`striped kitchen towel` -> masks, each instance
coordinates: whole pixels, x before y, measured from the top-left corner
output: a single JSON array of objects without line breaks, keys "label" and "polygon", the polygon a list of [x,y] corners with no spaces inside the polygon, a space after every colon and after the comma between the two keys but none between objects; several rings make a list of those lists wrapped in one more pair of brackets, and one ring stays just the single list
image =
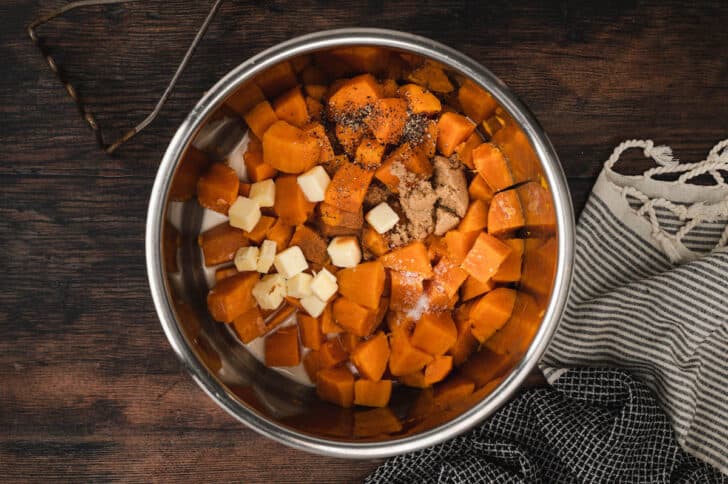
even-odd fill
[{"label": "striped kitchen towel", "polygon": [[[728,139],[713,147],[705,161],[688,164],[675,162],[668,147],[655,147],[651,141],[633,140],[620,144],[606,163],[578,223],[573,285],[565,313],[542,361],[542,368],[551,384],[559,380],[570,367],[616,367],[625,369],[638,379],[647,384],[668,416],[679,443],[689,453],[728,473],[728,246],[728,155]],[[640,147],[645,156],[653,159],[657,166],[638,176],[624,176],[615,171],[615,165],[624,151]]]},{"label": "striped kitchen towel", "polygon": [[[471,432],[427,449],[390,459],[366,479],[367,484],[392,483],[630,482],[691,483],[728,482],[728,191],[728,139],[718,144],[702,163],[678,164],[667,147],[655,146],[651,141],[632,140],[619,145],[607,162],[578,221],[573,286],[565,313],[540,366],[552,387],[526,389]],[[640,147],[646,157],[653,159],[657,166],[640,176],[621,176],[614,167],[624,151]]]}]

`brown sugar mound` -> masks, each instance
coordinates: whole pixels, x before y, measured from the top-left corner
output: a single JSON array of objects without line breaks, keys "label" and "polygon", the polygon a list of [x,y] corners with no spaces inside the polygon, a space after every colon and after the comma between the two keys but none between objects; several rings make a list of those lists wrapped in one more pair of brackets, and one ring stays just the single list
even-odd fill
[{"label": "brown sugar mound", "polygon": [[393,230],[390,236],[390,245],[394,247],[406,244],[412,241],[424,239],[433,232],[435,226],[434,217],[434,208],[438,197],[429,180],[407,170],[402,163],[397,162],[392,165],[392,174],[399,179],[399,201],[404,217]]}]

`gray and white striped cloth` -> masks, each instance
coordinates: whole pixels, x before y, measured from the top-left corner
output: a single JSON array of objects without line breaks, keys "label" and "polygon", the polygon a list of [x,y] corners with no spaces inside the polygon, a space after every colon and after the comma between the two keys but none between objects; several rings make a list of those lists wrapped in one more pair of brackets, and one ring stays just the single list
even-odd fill
[{"label": "gray and white striped cloth", "polygon": [[[616,367],[626,369],[652,389],[674,428],[679,444],[689,453],[728,474],[728,246],[728,185],[724,178],[728,173],[728,139],[716,145],[703,162],[687,164],[674,162],[667,147],[655,147],[651,141],[631,140],[620,145],[605,164],[577,226],[576,255],[572,290],[564,316],[542,362],[542,370],[553,384],[573,367]],[[623,176],[613,169],[622,153],[630,148],[642,148],[644,155],[655,160],[657,167],[639,176]],[[708,178],[710,185],[690,183],[695,177]]]}]

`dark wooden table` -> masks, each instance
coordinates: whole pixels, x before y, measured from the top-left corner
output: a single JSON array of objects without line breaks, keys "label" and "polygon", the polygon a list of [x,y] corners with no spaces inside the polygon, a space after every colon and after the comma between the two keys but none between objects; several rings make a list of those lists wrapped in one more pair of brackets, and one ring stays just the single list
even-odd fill
[{"label": "dark wooden table", "polygon": [[[11,0],[0,4],[0,242],[2,247],[0,301],[0,471],[1,479],[132,480],[355,482],[372,470],[378,462],[339,460],[309,455],[270,441],[243,427],[211,402],[183,371],[161,331],[148,293],[143,248],[146,205],[158,162],[175,129],[203,91],[237,63],[278,42],[307,32],[343,26],[376,26],[410,31],[444,42],[483,63],[515,90],[537,115],[561,156],[577,210],[582,207],[602,162],[622,139],[641,137],[672,145],[682,160],[699,162],[714,143],[728,135],[728,3],[687,6],[682,2],[621,2],[615,6],[583,7],[564,2],[551,4],[500,2],[333,2],[226,2],[156,123],[112,158],[98,151],[91,133],[25,33],[25,25],[60,2]],[[161,93],[208,8],[208,2],[174,0],[90,8],[70,14],[40,30],[57,59],[104,126],[114,135],[143,118]]]}]

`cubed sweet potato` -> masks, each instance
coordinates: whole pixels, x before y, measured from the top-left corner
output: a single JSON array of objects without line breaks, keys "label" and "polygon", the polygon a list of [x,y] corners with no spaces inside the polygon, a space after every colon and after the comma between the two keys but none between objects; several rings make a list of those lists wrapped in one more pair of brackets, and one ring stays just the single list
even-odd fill
[{"label": "cubed sweet potato", "polygon": [[493,198],[494,193],[487,183],[480,175],[474,177],[469,186],[468,191],[470,198],[473,199],[481,200],[489,206]]},{"label": "cubed sweet potato", "polygon": [[250,343],[252,341],[265,333],[265,323],[261,312],[257,304],[253,304],[250,308],[246,310],[241,314],[234,318],[232,322],[233,327],[238,336],[244,344]]},{"label": "cubed sweet potato", "polygon": [[273,101],[273,109],[278,119],[283,120],[297,127],[301,128],[309,122],[309,115],[306,101],[299,86],[297,86],[279,96]]},{"label": "cubed sweet potato", "polygon": [[398,92],[399,96],[406,100],[410,110],[414,114],[425,114],[430,115],[440,113],[442,106],[438,98],[421,86],[416,84],[407,84],[399,87]]},{"label": "cubed sweet potato", "polygon": [[324,126],[319,122],[312,122],[304,127],[304,131],[314,137],[318,143],[320,148],[319,163],[327,163],[334,159],[336,155],[331,144],[331,142],[326,133]]},{"label": "cubed sweet potato", "polygon": [[359,145],[366,133],[365,127],[362,125],[340,123],[336,125],[334,130],[337,140],[348,157],[353,158]]},{"label": "cubed sweet potato", "polygon": [[321,369],[317,374],[317,394],[323,400],[347,408],[352,406],[354,399],[354,378],[350,371],[344,367],[338,367],[334,368]]},{"label": "cubed sweet potato", "polygon": [[329,368],[340,364],[348,359],[348,355],[341,341],[337,336],[322,343],[319,349],[319,354],[320,364],[322,368]]},{"label": "cubed sweet potato", "polygon": [[510,164],[500,149],[492,143],[483,143],[473,150],[472,155],[473,163],[478,173],[487,183],[492,190],[497,192],[508,188],[525,180],[515,178],[511,170]]},{"label": "cubed sweet potato", "polygon": [[333,315],[336,323],[349,332],[361,337],[366,337],[370,335],[375,328],[376,318],[376,311],[371,309],[366,308],[344,297],[340,297],[333,302]]},{"label": "cubed sweet potato", "polygon": [[523,270],[520,284],[520,288],[540,298],[550,295],[556,266],[558,251],[557,238],[551,238],[546,241],[539,239],[527,239],[525,242],[525,247],[523,259]]},{"label": "cubed sweet potato", "polygon": [[394,249],[380,258],[385,267],[400,272],[409,272],[417,274],[426,279],[432,278],[433,273],[426,247],[421,241],[415,241],[403,247]]},{"label": "cubed sweet potato", "polygon": [[519,291],[514,304],[511,318],[492,336],[486,341],[485,345],[494,352],[501,354],[508,354],[518,358],[527,350],[540,325],[543,312],[543,305],[539,304],[531,295]]},{"label": "cubed sweet potato", "polygon": [[212,266],[226,262],[232,261],[236,252],[239,248],[248,246],[249,242],[242,230],[235,228],[224,222],[204,232],[198,236],[198,244],[201,248],[203,253],[204,262],[206,266]]},{"label": "cubed sweet potato", "polygon": [[252,297],[252,288],[258,280],[259,273],[254,272],[245,272],[227,278],[220,281],[212,288],[208,294],[207,299],[208,310],[213,318],[218,321],[229,323],[231,322],[254,304]]},{"label": "cubed sweet potato", "polygon": [[516,191],[519,197],[523,211],[524,221],[524,225],[530,234],[549,235],[554,233],[556,225],[556,218],[552,198],[548,190],[538,182],[528,182],[516,188]]},{"label": "cubed sweet potato", "polygon": [[331,51],[331,55],[343,61],[354,69],[359,72],[376,73],[381,72],[387,65],[390,54],[390,52],[384,48],[372,46],[353,46],[351,47],[345,47],[337,48]]},{"label": "cubed sweet potato", "polygon": [[448,258],[457,264],[462,264],[462,263],[473,246],[480,232],[476,231],[470,232],[463,232],[456,230],[451,230],[445,234],[444,241],[448,250]]},{"label": "cubed sweet potato", "polygon": [[344,332],[338,336],[345,351],[350,355],[362,341],[362,338],[348,332]]},{"label": "cubed sweet potato", "polygon": [[261,89],[252,81],[248,81],[225,100],[225,105],[241,116],[243,116],[253,107],[259,103],[265,101],[265,97]]},{"label": "cubed sweet potato", "polygon": [[503,236],[509,235],[524,227],[525,223],[524,215],[519,197],[515,189],[510,189],[495,194],[490,205],[488,215],[488,229],[490,234]]},{"label": "cubed sweet potato", "polygon": [[227,267],[221,268],[216,270],[215,275],[215,281],[216,283],[223,279],[229,277],[238,273],[237,269],[233,266]]},{"label": "cubed sweet potato", "polygon": [[295,174],[303,173],[319,162],[321,149],[318,138],[311,133],[303,130],[283,120],[274,123],[270,126],[262,137],[264,161],[275,169],[284,173]]},{"label": "cubed sweet potato", "polygon": [[482,200],[475,199],[470,204],[464,216],[458,226],[458,231],[468,233],[466,232],[471,232],[483,230],[487,227],[488,211],[488,207]]},{"label": "cubed sweet potato", "polygon": [[295,366],[300,363],[300,355],[298,339],[298,331],[295,325],[280,329],[265,338],[265,360],[266,366],[273,367],[286,367]]},{"label": "cubed sweet potato", "polygon": [[457,329],[453,320],[449,312],[440,312],[438,313],[425,313],[416,324],[413,334],[410,341],[412,345],[432,355],[442,355],[455,344],[457,337]]},{"label": "cubed sweet potato", "polygon": [[538,158],[527,137],[520,126],[511,120],[507,120],[504,125],[492,135],[491,139],[493,143],[497,145],[504,154],[509,163],[511,171],[515,180],[527,181],[528,180],[536,180],[540,171],[540,164]]},{"label": "cubed sweet potato", "polygon": [[505,239],[503,242],[511,247],[512,251],[493,276],[493,281],[506,283],[511,282],[519,282],[521,275],[522,263],[525,245],[523,239]]},{"label": "cubed sweet potato", "polygon": [[422,276],[412,273],[406,273],[395,271],[390,271],[391,284],[390,305],[391,309],[397,311],[406,311],[412,309],[417,305],[420,298],[424,293]]},{"label": "cubed sweet potato", "polygon": [[427,288],[426,293],[428,299],[431,307],[436,308],[447,308],[452,298],[457,295],[458,290],[468,276],[466,272],[448,258],[443,257],[435,266],[433,270],[434,275]]},{"label": "cubed sweet potato", "polygon": [[[391,165],[398,162],[404,165],[407,170],[414,173],[425,176],[429,176],[433,173],[433,168],[423,144],[416,146],[409,142],[405,142],[400,145],[391,152],[387,157],[384,164],[381,168],[385,165],[389,166],[391,172]],[[385,180],[394,176],[390,174],[382,180],[382,174],[376,177],[388,186],[390,185]],[[396,183],[398,186],[398,178]]]},{"label": "cubed sweet potato", "polygon": [[319,264],[323,264],[328,260],[327,251],[327,246],[326,242],[317,232],[305,225],[298,225],[289,243],[292,246],[299,246],[308,261]]},{"label": "cubed sweet potato", "polygon": [[306,106],[309,118],[313,121],[318,122],[322,121],[324,106],[320,101],[309,96],[308,95],[305,99]]},{"label": "cubed sweet potato", "polygon": [[389,401],[391,394],[392,384],[392,380],[383,380],[375,381],[360,379],[355,382],[354,391],[354,403],[357,405],[375,407],[386,407]]},{"label": "cubed sweet potato", "polygon": [[472,325],[472,334],[482,343],[489,339],[494,333],[502,327],[511,316],[516,298],[516,291],[508,288],[496,288],[483,296],[472,306],[470,313],[470,318]]},{"label": "cubed sweet potato", "polygon": [[373,254],[378,257],[383,255],[389,251],[389,247],[387,242],[382,234],[380,234],[370,227],[365,227],[362,233],[362,244],[364,248],[368,250]]},{"label": "cubed sweet potato", "polygon": [[201,174],[206,170],[210,163],[209,159],[205,153],[190,145],[181,158],[177,169],[174,174],[169,192],[170,199],[176,201],[184,201],[190,199],[195,195],[198,180]]},{"label": "cubed sweet potato", "polygon": [[358,212],[362,207],[363,201],[374,174],[373,172],[366,170],[353,163],[345,163],[338,169],[327,188],[325,194],[324,202],[346,212]]},{"label": "cubed sweet potato", "polygon": [[302,362],[305,370],[309,378],[312,383],[316,383],[317,379],[317,374],[320,369],[322,369],[321,365],[319,352],[315,350],[308,351],[303,357]]},{"label": "cubed sweet potato", "polygon": [[505,374],[512,367],[513,359],[505,355],[500,355],[491,351],[484,347],[470,357],[467,362],[462,365],[461,370],[462,374],[475,383],[476,387],[483,387],[495,379]]},{"label": "cubed sweet potato", "polygon": [[390,349],[389,369],[391,374],[395,376],[407,375],[416,372],[420,370],[433,359],[432,355],[413,346],[407,333],[402,331],[397,331],[390,335]]},{"label": "cubed sweet potato", "polygon": [[452,112],[447,112],[442,114],[438,122],[438,131],[437,148],[444,156],[448,157],[452,155],[458,145],[464,141],[474,132],[476,125],[471,121],[462,115]]},{"label": "cubed sweet potato", "polygon": [[255,81],[268,98],[272,98],[286,90],[294,87],[297,83],[296,75],[294,69],[289,61],[284,61],[269,68],[256,76]]},{"label": "cubed sweet potato", "polygon": [[266,233],[266,239],[276,242],[276,246],[277,252],[284,250],[288,247],[294,229],[292,225],[285,224],[279,217]]},{"label": "cubed sweet potato", "polygon": [[386,146],[373,138],[365,137],[360,143],[356,150],[355,157],[355,161],[367,169],[372,169],[381,165],[383,155],[385,151]]},{"label": "cubed sweet potato", "polygon": [[321,324],[322,332],[325,334],[331,334],[342,333],[344,330],[336,323],[334,319],[333,314],[332,304],[327,304],[327,305],[322,313],[319,317]]},{"label": "cubed sweet potato", "polygon": [[300,339],[303,346],[317,351],[321,346],[325,339],[321,329],[321,325],[319,320],[306,314],[299,312],[296,317],[300,334]]},{"label": "cubed sweet potato", "polygon": [[249,195],[252,184],[250,183],[240,182],[238,190],[238,194],[241,196],[248,197]]},{"label": "cubed sweet potato", "polygon": [[303,224],[308,219],[312,212],[315,205],[307,200],[300,187],[295,176],[279,176],[275,181],[275,196],[274,209],[281,222],[287,225],[294,226]]},{"label": "cubed sweet potato", "polygon": [[260,244],[266,237],[267,232],[271,229],[276,220],[275,217],[261,216],[260,220],[253,229],[253,230],[249,232],[245,231],[243,233],[248,239],[256,244]]},{"label": "cubed sweet potato", "polygon": [[359,343],[351,354],[351,360],[363,378],[375,381],[380,380],[387,366],[390,354],[390,350],[388,340],[384,333],[380,331],[372,337],[365,341]]},{"label": "cubed sweet potato", "polygon": [[362,228],[364,221],[363,213],[361,209],[354,212],[345,211],[334,205],[323,202],[318,205],[319,218],[321,234],[328,237],[343,235],[357,235]]},{"label": "cubed sweet potato", "polygon": [[262,101],[255,106],[243,116],[249,128],[258,138],[262,139],[265,133],[278,119],[272,106],[268,101]]},{"label": "cubed sweet potato", "polygon": [[496,286],[492,279],[484,283],[470,276],[467,278],[461,287],[460,296],[462,301],[467,301],[490,291]]},{"label": "cubed sweet potato", "polygon": [[474,149],[482,143],[482,139],[478,133],[474,132],[464,141],[455,148],[455,152],[457,159],[470,169],[474,169],[473,157],[472,153]]},{"label": "cubed sweet potato", "polygon": [[480,233],[473,246],[466,257],[461,266],[468,274],[484,283],[488,281],[497,271],[502,264],[512,251],[511,247],[500,240],[487,233]]},{"label": "cubed sweet potato", "polygon": [[282,324],[288,321],[291,316],[296,311],[297,307],[286,300],[280,307],[267,314],[264,313],[265,323],[266,321],[264,335],[272,331]]},{"label": "cubed sweet potato", "polygon": [[478,124],[494,113],[497,106],[495,99],[484,89],[471,80],[465,79],[458,89],[458,99],[463,112],[474,121]]},{"label": "cubed sweet potato", "polygon": [[472,334],[471,327],[471,323],[469,318],[456,320],[457,334],[457,338],[452,347],[448,350],[448,354],[453,357],[453,363],[455,366],[459,366],[466,362],[470,356],[478,347],[478,342]]},{"label": "cubed sweet potato", "polygon": [[307,96],[312,98],[318,101],[322,101],[325,95],[328,88],[324,85],[320,84],[306,84],[304,87],[304,91]]},{"label": "cubed sweet potato", "polygon": [[364,74],[350,79],[343,82],[329,98],[328,103],[329,109],[335,117],[347,114],[352,114],[371,104],[381,97],[381,87],[374,77],[370,74]]},{"label": "cubed sweet potato", "polygon": [[373,104],[372,111],[366,119],[367,124],[377,141],[383,144],[394,144],[398,142],[402,136],[407,118],[407,111],[408,105],[406,100],[398,98],[384,98],[376,100]]},{"label": "cubed sweet potato", "polygon": [[270,165],[264,162],[262,152],[252,151],[247,151],[244,155],[244,162],[248,179],[252,182],[257,182],[272,178],[276,175],[276,170]]},{"label": "cubed sweet potato", "polygon": [[239,180],[236,172],[226,164],[222,163],[214,163],[210,167],[200,178],[197,185],[197,192],[198,202],[204,207],[227,215],[230,205],[237,199],[238,195]]},{"label": "cubed sweet potato", "polygon": [[442,93],[448,93],[453,91],[454,87],[445,73],[443,68],[438,62],[427,60],[414,70],[407,76],[407,80],[425,87],[431,91]]},{"label": "cubed sweet potato", "polygon": [[399,182],[399,178],[395,176],[392,172],[392,167],[394,160],[390,157],[385,160],[383,164],[376,169],[374,176],[381,182],[393,193],[398,193]]},{"label": "cubed sweet potato", "polygon": [[423,382],[426,385],[431,385],[445,379],[452,369],[453,365],[453,357],[449,355],[441,355],[436,357],[425,366]]},{"label": "cubed sweet potato", "polygon": [[358,304],[371,309],[377,309],[380,304],[380,299],[384,288],[385,276],[385,269],[381,262],[376,260],[374,261],[362,263],[354,267],[339,270],[336,275],[338,281],[339,293],[350,300]]},{"label": "cubed sweet potato", "polygon": [[397,96],[397,92],[399,87],[398,82],[391,78],[388,78],[381,81],[382,97],[385,98],[391,98]]}]

